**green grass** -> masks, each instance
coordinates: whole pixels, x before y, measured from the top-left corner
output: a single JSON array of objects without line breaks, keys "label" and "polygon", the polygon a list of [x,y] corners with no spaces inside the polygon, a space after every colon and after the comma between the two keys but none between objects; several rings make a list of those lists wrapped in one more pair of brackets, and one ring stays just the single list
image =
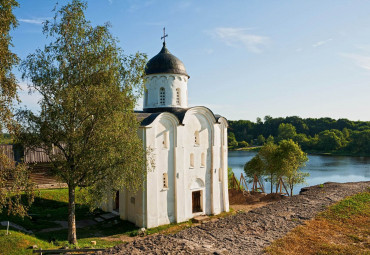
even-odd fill
[{"label": "green grass", "polygon": [[[29,217],[22,218],[18,216],[7,215],[5,211],[0,214],[0,221],[10,221],[19,225],[20,225],[29,230],[36,231],[47,228],[59,227],[59,224],[52,222],[57,220],[62,221],[66,221],[68,218],[68,189],[49,189],[47,190],[41,190],[36,193],[35,200],[29,211]],[[90,211],[88,206],[84,205],[81,198],[83,191],[77,191],[76,208],[76,220],[87,219],[92,219],[102,212],[101,210]]]},{"label": "green grass", "polygon": [[[66,221],[68,210],[68,189],[51,189],[47,190],[40,190],[37,195],[34,202],[29,211],[30,218],[22,218],[14,216],[8,216],[3,212],[0,216],[0,221],[10,221],[22,226],[29,230],[33,231],[33,235],[24,234],[11,229],[12,234],[4,237],[5,227],[0,226],[0,255],[4,254],[31,254],[31,250],[25,248],[35,245],[43,249],[55,249],[66,246],[72,248],[68,243],[67,238],[68,234],[67,229],[43,233],[40,230],[53,227],[61,227],[52,221],[59,220]],[[126,236],[132,237],[138,235],[139,229],[133,224],[127,221],[123,221],[118,216],[116,217],[94,225],[83,228],[77,228],[78,247],[100,248],[111,247],[122,242],[119,237]],[[105,212],[96,209],[94,212],[90,212],[88,207],[84,205],[82,200],[83,192],[77,191],[76,220],[92,219]],[[189,227],[193,224],[191,221],[176,224],[176,223],[160,226],[155,228],[147,229],[146,234],[160,233],[165,234],[174,233]],[[224,213],[213,217],[224,217],[234,212]],[[90,241],[96,241],[96,245],[92,247]]]},{"label": "green grass", "polygon": [[338,220],[347,219],[354,215],[370,216],[370,192],[364,192],[355,195],[351,197],[345,199],[334,205],[330,207],[324,212],[319,215],[320,216],[330,220]]},{"label": "green grass", "polygon": [[[0,221],[10,221],[34,232],[33,236],[17,232],[13,228],[9,236],[0,235],[0,246],[4,247],[0,249],[0,254],[31,254],[31,250],[25,249],[30,246],[36,245],[40,248],[45,249],[65,247],[71,247],[68,243],[67,238],[68,234],[67,229],[43,233],[39,231],[48,228],[60,227],[60,225],[54,222],[55,220],[66,221],[68,217],[68,189],[50,189],[38,191],[34,202],[29,211],[30,217],[23,218],[16,216],[9,216],[4,212],[0,214]],[[123,221],[118,216],[116,217],[94,225],[83,228],[77,228],[78,247],[91,247],[91,241],[96,241],[94,248],[100,248],[111,247],[120,243],[119,237],[123,235],[130,236],[134,236],[138,235],[139,228],[127,221]],[[96,209],[94,212],[90,212],[88,206],[84,205],[82,198],[85,194],[81,191],[76,191],[76,221],[82,220],[92,219],[105,212]],[[156,228],[148,229],[146,233],[149,234],[177,231],[190,226],[191,222],[165,225]],[[0,233],[4,233],[6,228],[0,226]]]},{"label": "green grass", "polygon": [[345,255],[370,254],[369,238],[370,232],[369,228],[370,224],[370,190],[347,198],[331,206],[317,216],[315,219],[305,222],[305,224],[296,228],[281,239],[274,241],[266,250],[267,254],[276,255],[312,254],[319,255]]},{"label": "green grass", "polygon": [[38,247],[42,247],[43,249],[50,248],[54,248],[54,246],[49,243],[32,236],[24,234],[20,232],[14,231],[9,231],[10,235],[6,235],[6,230],[0,230],[0,255],[19,255],[32,254],[32,249],[26,249],[33,245],[37,245]]}]

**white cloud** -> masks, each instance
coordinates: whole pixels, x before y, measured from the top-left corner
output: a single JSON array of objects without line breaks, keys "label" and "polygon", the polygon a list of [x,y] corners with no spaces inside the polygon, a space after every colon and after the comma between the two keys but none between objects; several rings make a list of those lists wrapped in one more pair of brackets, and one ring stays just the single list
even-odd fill
[{"label": "white cloud", "polygon": [[19,19],[20,22],[31,24],[42,25],[42,23],[46,21],[47,19],[51,19],[49,18],[37,18],[33,19]]},{"label": "white cloud", "polygon": [[323,45],[333,40],[334,39],[330,38],[329,39],[321,41],[319,41],[313,44],[312,46],[314,47],[318,47]]},{"label": "white cloud", "polygon": [[341,55],[354,61],[354,63],[358,66],[362,68],[370,71],[370,56],[366,56],[358,54],[341,54]]},{"label": "white cloud", "polygon": [[267,46],[270,41],[268,37],[247,33],[247,31],[251,29],[243,28],[220,27],[213,30],[211,34],[219,39],[229,46],[236,47],[240,47],[240,46],[244,47],[249,51],[256,53],[262,52],[263,48]]}]

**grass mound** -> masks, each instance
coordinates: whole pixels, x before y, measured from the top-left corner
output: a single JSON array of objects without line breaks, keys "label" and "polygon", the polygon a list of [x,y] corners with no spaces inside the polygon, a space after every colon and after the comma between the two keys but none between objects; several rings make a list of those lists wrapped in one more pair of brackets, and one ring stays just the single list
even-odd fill
[{"label": "grass mound", "polygon": [[19,255],[32,254],[32,249],[27,249],[31,246],[36,245],[39,247],[41,247],[44,249],[49,248],[53,248],[53,245],[49,244],[49,243],[32,236],[24,234],[20,232],[14,231],[9,231],[10,235],[6,235],[6,230],[0,230],[0,254],[2,255],[6,255],[10,254],[15,255]]},{"label": "grass mound", "polygon": [[266,250],[267,253],[272,255],[307,254],[335,255],[344,254],[370,254],[370,192],[368,191],[347,198],[331,206],[326,210],[320,214],[314,219],[309,221],[304,225],[296,228],[285,237],[274,242]]}]

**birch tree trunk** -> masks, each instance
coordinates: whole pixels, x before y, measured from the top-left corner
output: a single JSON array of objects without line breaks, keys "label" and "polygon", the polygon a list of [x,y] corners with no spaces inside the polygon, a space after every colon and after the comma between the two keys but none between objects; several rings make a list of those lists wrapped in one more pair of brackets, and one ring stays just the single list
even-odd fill
[{"label": "birch tree trunk", "polygon": [[68,240],[70,244],[77,244],[76,231],[76,227],[75,208],[75,186],[71,185],[68,185],[69,193],[68,213]]}]

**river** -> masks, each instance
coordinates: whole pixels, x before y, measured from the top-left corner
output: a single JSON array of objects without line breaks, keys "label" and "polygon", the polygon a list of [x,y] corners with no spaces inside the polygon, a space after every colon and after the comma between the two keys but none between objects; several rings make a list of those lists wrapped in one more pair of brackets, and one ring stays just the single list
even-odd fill
[{"label": "river", "polygon": [[[320,184],[327,182],[340,182],[342,183],[347,182],[366,181],[370,181],[370,157],[359,157],[337,156],[314,155],[308,154],[309,161],[305,164],[307,165],[301,170],[310,174],[310,175],[306,180],[305,184],[296,185],[293,191],[294,194],[298,194],[302,187]],[[257,152],[243,151],[229,151],[228,160],[228,164],[232,169],[238,180],[242,172],[244,174],[243,168],[245,163],[251,159]],[[268,182],[263,185],[267,188],[266,192],[270,192],[269,184]],[[247,184],[250,189],[252,184]]]}]

